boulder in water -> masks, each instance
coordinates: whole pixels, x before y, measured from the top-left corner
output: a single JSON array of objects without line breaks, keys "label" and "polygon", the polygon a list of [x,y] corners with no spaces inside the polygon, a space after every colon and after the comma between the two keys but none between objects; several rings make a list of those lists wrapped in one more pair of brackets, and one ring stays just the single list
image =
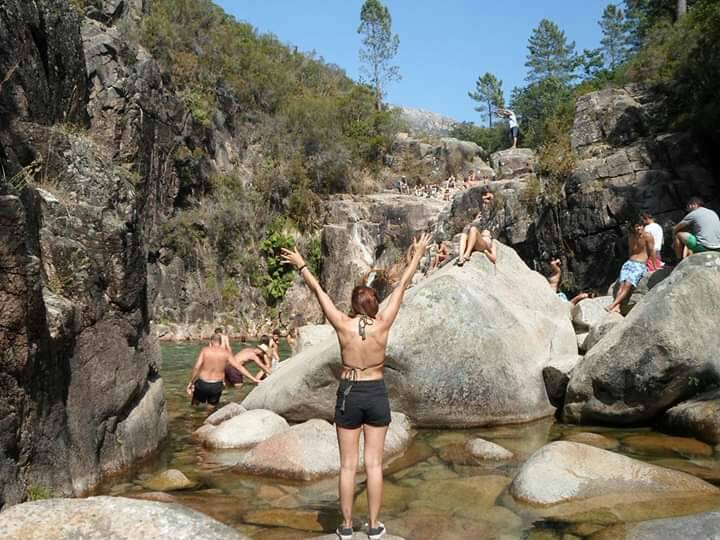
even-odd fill
[{"label": "boulder in water", "polygon": [[219,425],[213,430],[203,434],[203,445],[212,448],[243,448],[252,446],[288,429],[289,425],[284,418],[268,410],[256,409],[231,418]]},{"label": "boulder in water", "polygon": [[209,425],[216,426],[226,421],[247,411],[244,407],[237,403],[231,402],[214,412],[205,420],[204,424]]},{"label": "boulder in water", "polygon": [[689,434],[707,443],[715,445],[720,444],[720,389],[715,389],[692,398],[673,407],[666,412],[663,418],[663,424],[672,431]]},{"label": "boulder in water", "polygon": [[143,487],[150,490],[163,492],[189,489],[195,486],[197,484],[191,481],[180,471],[176,469],[170,469],[158,474],[143,482]]},{"label": "boulder in water", "polygon": [[720,360],[717,355],[720,345],[716,318],[711,314],[720,313],[720,253],[707,252],[691,256],[677,266],[671,276],[652,289],[625,319],[607,333],[585,356],[572,373],[564,406],[564,419],[573,422],[602,422],[618,424],[628,424],[651,421],[675,404],[692,397],[699,391],[698,382],[709,386],[720,381]]},{"label": "boulder in water", "polygon": [[[445,266],[408,291],[402,308],[391,331],[387,348],[385,376],[392,408],[408,415],[415,425],[453,427],[524,422],[551,415],[553,411],[546,394],[541,371],[552,358],[577,354],[576,338],[565,306],[551,290],[542,276],[530,270],[512,249],[498,243],[498,260],[496,266],[478,252],[463,267]],[[320,418],[331,419],[334,411],[340,364],[339,347],[334,337],[296,355],[282,369],[252,391],[242,404],[249,409],[271,409],[292,421]]]}]

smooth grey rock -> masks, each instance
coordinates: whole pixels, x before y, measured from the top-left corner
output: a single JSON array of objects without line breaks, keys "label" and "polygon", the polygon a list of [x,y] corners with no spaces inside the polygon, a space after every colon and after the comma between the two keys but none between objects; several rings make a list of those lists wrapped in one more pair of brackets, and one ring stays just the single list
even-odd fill
[{"label": "smooth grey rock", "polygon": [[247,410],[241,405],[239,403],[231,402],[217,410],[207,417],[203,424],[216,426],[234,417],[247,412]]},{"label": "smooth grey rock", "polygon": [[575,328],[580,331],[588,331],[594,326],[604,320],[608,314],[605,308],[611,304],[613,300],[612,296],[604,296],[596,298],[589,298],[581,301],[572,307],[572,318]]},{"label": "smooth grey rock", "polygon": [[[260,443],[241,458],[234,470],[241,473],[308,481],[338,475],[340,468],[340,464],[336,430],[333,425],[324,420],[314,419],[297,425]],[[385,462],[403,453],[410,444],[412,437],[410,424],[405,416],[399,413],[392,413],[392,421],[386,437],[384,456]],[[361,434],[360,445],[360,468],[363,463],[363,438]]]},{"label": "smooth grey rock", "polygon": [[581,364],[573,371],[565,401],[564,418],[572,422],[591,422],[595,421],[623,424],[651,421],[671,406],[697,393],[697,380],[707,385],[717,382],[720,375],[720,360],[715,352],[720,349],[720,336],[713,313],[720,313],[720,253],[703,253],[689,257],[676,267],[671,276],[650,291],[625,319],[606,334],[585,356]]},{"label": "smooth grey rock", "polygon": [[618,313],[606,313],[606,316],[591,327],[583,343],[583,347],[586,353],[592,349],[603,337],[609,333],[611,329],[624,321],[624,317]]},{"label": "smooth grey rock", "polygon": [[[331,325],[327,324],[321,325],[308,325],[298,328],[297,346],[296,344],[295,354],[298,354],[304,350],[320,343],[327,339],[335,336],[335,330]],[[313,302],[317,302],[314,298]]]},{"label": "smooth grey rock", "polygon": [[504,461],[513,459],[514,454],[500,445],[485,440],[481,438],[475,438],[466,442],[465,449],[474,457],[481,460],[498,461]]},{"label": "smooth grey rock", "polygon": [[[497,265],[493,265],[484,255],[476,253],[463,268],[447,265],[408,291],[403,306],[391,331],[387,349],[385,374],[392,408],[408,415],[415,426],[463,426],[523,422],[547,416],[554,411],[547,400],[541,370],[553,357],[577,354],[576,340],[566,308],[551,291],[543,277],[529,270],[513,250],[499,244]],[[265,382],[253,390],[242,404],[249,409],[263,408],[275,411],[294,422],[316,417],[331,420],[334,411],[340,362],[337,339],[331,338],[296,356]]]},{"label": "smooth grey rock", "polygon": [[48,540],[61,540],[80,538],[87,540],[136,540],[140,538],[172,538],[176,540],[194,540],[200,538],[211,540],[250,540],[239,532],[195,510],[176,504],[104,496],[84,499],[51,499],[17,505],[0,513],[0,525],[5,540],[26,540],[32,537]]},{"label": "smooth grey rock", "polygon": [[213,430],[203,434],[203,445],[212,448],[246,448],[254,445],[288,429],[289,425],[285,419],[269,410],[255,409],[230,418],[221,423]]},{"label": "smooth grey rock", "polygon": [[590,540],[715,540],[720,538],[720,512],[706,512],[693,515],[651,520],[625,524],[609,527],[590,536]]},{"label": "smooth grey rock", "polygon": [[164,492],[188,489],[193,487],[197,484],[191,481],[180,471],[176,469],[170,469],[155,475],[143,482],[143,487],[150,490]]},{"label": "smooth grey rock", "polygon": [[691,475],[645,463],[625,456],[584,444],[559,440],[543,447],[532,455],[522,467],[510,486],[510,493],[516,501],[535,506],[554,507],[558,510],[564,505],[570,506],[574,503],[582,503],[584,508],[602,508],[615,497],[615,505],[622,500],[657,500],[679,495],[703,498],[720,496],[720,489]]}]

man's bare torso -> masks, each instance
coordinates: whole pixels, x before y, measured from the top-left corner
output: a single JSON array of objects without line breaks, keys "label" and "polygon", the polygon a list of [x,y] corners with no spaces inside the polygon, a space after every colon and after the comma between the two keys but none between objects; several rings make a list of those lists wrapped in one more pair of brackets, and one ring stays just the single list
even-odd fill
[{"label": "man's bare torso", "polygon": [[647,251],[648,243],[652,237],[649,233],[640,233],[642,234],[631,233],[629,237],[629,252],[630,254],[629,259],[633,261],[646,263],[648,259]]},{"label": "man's bare torso", "polygon": [[224,347],[211,346],[207,346],[201,352],[203,360],[202,365],[198,374],[198,378],[202,379],[208,382],[224,381],[224,370],[231,356],[229,352]]}]

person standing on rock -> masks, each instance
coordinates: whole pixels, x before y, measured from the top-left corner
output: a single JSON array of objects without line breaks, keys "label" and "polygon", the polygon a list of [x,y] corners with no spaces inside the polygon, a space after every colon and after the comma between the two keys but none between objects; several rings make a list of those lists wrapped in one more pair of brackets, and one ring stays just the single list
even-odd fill
[{"label": "person standing on rock", "polygon": [[316,296],[327,319],[336,331],[341,352],[342,370],[335,411],[335,421],[340,453],[341,467],[339,482],[339,495],[343,521],[336,532],[340,540],[352,540],[352,510],[361,430],[364,435],[364,459],[367,482],[369,520],[368,538],[376,540],[385,535],[385,526],[378,520],[383,496],[383,476],[382,467],[385,438],[391,420],[390,407],[383,377],[386,346],[390,329],[397,316],[405,292],[430,242],[430,234],[423,234],[419,240],[413,239],[412,257],[395,289],[390,296],[385,307],[379,312],[379,301],[375,290],[365,286],[354,287],[351,297],[352,315],[347,315],[339,310],[310,271],[298,251],[282,249],[282,256],[287,264],[293,264],[303,277],[306,284]]},{"label": "person standing on rock", "polygon": [[[648,260],[655,259],[655,250],[654,239],[652,235],[644,230],[644,225],[642,219],[638,218],[631,228],[628,240],[629,254],[629,260],[623,264],[618,282],[619,286],[614,301],[605,309],[609,312],[615,312],[620,313],[620,307],[630,294],[633,288],[637,286],[640,280],[646,272]],[[657,261],[654,261],[653,265],[657,266]]]},{"label": "person standing on rock", "polygon": [[228,364],[234,367],[247,378],[255,382],[259,382],[241,363],[237,361],[230,352],[223,347],[221,334],[214,334],[210,340],[210,344],[202,349],[192,370],[190,380],[186,388],[186,392],[192,399],[192,405],[206,402],[209,408],[214,408],[218,404],[224,388],[225,368]]},{"label": "person standing on rock", "polygon": [[698,197],[692,197],[687,204],[688,213],[683,220],[673,227],[674,243],[674,249],[678,259],[686,258],[690,253],[699,253],[707,251],[720,251],[720,219],[717,213],[704,207],[704,201]]},{"label": "person standing on rock", "polygon": [[508,121],[510,133],[509,134],[512,141],[511,149],[517,148],[517,143],[519,132],[519,125],[515,114],[512,110],[499,108],[495,111],[498,116],[506,118]]}]

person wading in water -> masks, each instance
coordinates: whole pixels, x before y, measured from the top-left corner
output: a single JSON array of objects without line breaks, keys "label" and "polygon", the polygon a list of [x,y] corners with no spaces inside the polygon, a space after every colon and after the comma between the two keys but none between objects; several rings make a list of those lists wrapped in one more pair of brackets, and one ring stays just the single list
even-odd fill
[{"label": "person wading in water", "polygon": [[336,330],[341,352],[342,370],[335,411],[335,421],[340,453],[341,467],[339,481],[339,493],[343,522],[336,531],[340,540],[351,540],[353,536],[352,521],[352,509],[358,460],[360,431],[364,433],[364,460],[367,483],[369,518],[368,531],[369,540],[376,540],[385,535],[385,526],[378,520],[383,494],[383,474],[382,467],[385,438],[391,419],[389,402],[383,376],[386,346],[390,329],[397,316],[405,291],[417,269],[430,241],[430,235],[424,233],[419,240],[413,240],[413,254],[397,286],[390,296],[386,305],[380,312],[376,290],[365,286],[354,287],[351,298],[352,314],[348,316],[339,310],[310,271],[298,251],[283,249],[282,255],[286,263],[294,265],[303,277],[306,284],[316,296],[327,319]]}]

